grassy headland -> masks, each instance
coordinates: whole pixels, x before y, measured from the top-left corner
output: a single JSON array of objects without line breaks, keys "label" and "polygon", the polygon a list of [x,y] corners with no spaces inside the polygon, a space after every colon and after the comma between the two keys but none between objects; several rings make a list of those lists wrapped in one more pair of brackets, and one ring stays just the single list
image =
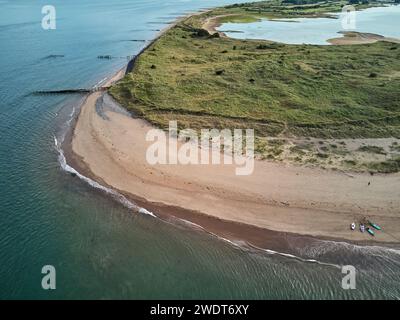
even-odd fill
[{"label": "grassy headland", "polygon": [[[332,1],[300,5],[286,4],[279,1],[272,1],[228,6],[184,19],[165,33],[137,59],[133,71],[109,91],[123,106],[161,128],[167,128],[169,120],[177,120],[180,128],[254,128],[257,136],[257,152],[261,158],[316,164],[327,167],[384,172],[400,171],[400,158],[397,149],[386,143],[387,153],[368,153],[372,148],[360,149],[363,139],[400,138],[400,44],[380,41],[372,44],[344,46],[288,45],[266,41],[229,39],[218,34],[211,34],[202,26],[214,17],[219,23],[229,21],[247,22],[262,18],[286,18],[304,16],[320,16],[330,12],[339,11],[346,2]],[[355,141],[360,141],[357,146],[349,147]],[[376,4],[357,5],[362,8]]]}]

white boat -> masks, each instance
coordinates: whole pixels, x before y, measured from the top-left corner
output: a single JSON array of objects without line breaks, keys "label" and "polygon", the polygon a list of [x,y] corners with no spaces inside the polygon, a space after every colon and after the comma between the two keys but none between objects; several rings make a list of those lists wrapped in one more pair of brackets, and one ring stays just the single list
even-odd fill
[{"label": "white boat", "polygon": [[350,230],[355,230],[356,226],[357,225],[353,222],[350,227],[352,229]]}]

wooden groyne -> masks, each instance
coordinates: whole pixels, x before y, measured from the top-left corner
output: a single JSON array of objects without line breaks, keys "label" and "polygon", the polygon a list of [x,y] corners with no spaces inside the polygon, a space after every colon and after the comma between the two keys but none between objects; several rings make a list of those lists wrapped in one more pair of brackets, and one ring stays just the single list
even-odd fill
[{"label": "wooden groyne", "polygon": [[90,89],[84,88],[71,89],[51,90],[43,90],[35,91],[31,94],[36,95],[48,95],[67,94],[84,94],[96,92],[101,91],[105,91],[110,87],[95,87]]}]

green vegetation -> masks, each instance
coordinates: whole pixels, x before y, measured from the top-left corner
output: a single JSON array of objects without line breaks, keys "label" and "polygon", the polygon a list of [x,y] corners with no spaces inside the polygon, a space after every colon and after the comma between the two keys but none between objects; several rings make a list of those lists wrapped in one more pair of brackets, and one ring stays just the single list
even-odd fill
[{"label": "green vegetation", "polygon": [[[247,21],[264,17],[316,16],[339,10],[347,1],[328,1],[315,4],[295,5],[272,1],[228,6],[185,19],[164,34],[139,57],[132,72],[110,89],[110,93],[125,107],[159,127],[166,128],[169,120],[177,120],[180,128],[254,128],[259,142],[265,137],[312,137],[321,139],[334,138],[367,138],[400,137],[400,44],[386,42],[349,46],[288,45],[265,41],[229,39],[201,28],[209,19],[217,16],[224,21]],[[270,146],[260,142],[255,150],[270,150],[271,158],[281,154],[281,145]],[[294,147],[298,161],[303,152],[301,148]],[[325,150],[321,149],[316,158],[326,159]]]},{"label": "green vegetation", "polygon": [[373,172],[388,173],[392,173],[399,172],[400,170],[400,156],[396,158],[387,160],[386,161],[376,162],[369,163],[364,165],[369,171]]},{"label": "green vegetation", "polygon": [[386,155],[384,148],[376,146],[361,146],[358,150],[358,151],[372,153],[384,155]]},{"label": "green vegetation", "polygon": [[393,142],[391,146],[390,145],[390,150],[394,152],[400,152],[400,146],[397,142]]},{"label": "green vegetation", "polygon": [[[226,7],[213,10],[208,16],[217,16],[229,14],[229,16],[222,17],[218,20],[221,22],[252,22],[261,18],[285,18],[308,17],[331,16],[331,13],[341,11],[343,6],[350,4],[354,6],[357,10],[377,6],[381,6],[383,2],[378,1],[356,0],[352,3],[346,0],[338,1],[304,0],[272,0],[270,1],[260,1],[256,2],[230,5]],[[202,27],[199,23],[196,27]]]}]

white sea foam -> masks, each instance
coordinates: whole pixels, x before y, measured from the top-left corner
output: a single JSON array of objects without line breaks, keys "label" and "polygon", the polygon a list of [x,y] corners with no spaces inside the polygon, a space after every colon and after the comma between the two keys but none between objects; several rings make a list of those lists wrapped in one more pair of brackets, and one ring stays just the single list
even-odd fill
[{"label": "white sea foam", "polygon": [[67,126],[69,126],[74,118],[75,112],[75,107],[73,107],[70,116],[69,114],[69,119],[67,121]]},{"label": "white sea foam", "polygon": [[341,265],[325,262],[320,261],[313,259],[308,259],[297,256],[292,254],[284,253],[268,249],[265,249],[254,246],[251,246],[257,249],[268,253],[274,255],[278,255],[297,260],[308,263],[313,263],[317,264],[322,265],[333,267],[341,269],[342,267]]},{"label": "white sea foam", "polygon": [[67,172],[75,175],[82,180],[87,183],[91,186],[104,192],[110,195],[116,199],[120,202],[126,207],[137,212],[145,214],[156,217],[153,213],[145,209],[138,206],[132,202],[127,199],[126,197],[114,190],[106,187],[87,177],[78,172],[76,169],[67,164],[65,156],[60,144],[54,135],[54,141],[57,152],[58,150],[59,157],[58,157],[60,165],[63,170]]},{"label": "white sea foam", "polygon": [[74,116],[75,112],[75,107],[73,107],[70,115],[70,119],[68,120],[69,124],[72,120]]},{"label": "white sea foam", "polygon": [[329,266],[337,268],[341,268],[341,266],[336,264],[329,263],[318,261],[314,259],[305,259],[295,255],[281,252],[268,249],[261,248],[250,244],[244,241],[234,241],[220,236],[214,233],[207,230],[201,226],[197,224],[181,218],[176,218],[181,222],[193,227],[200,229],[205,232],[219,239],[232,245],[237,248],[246,250],[251,249],[267,253],[266,254],[283,256],[287,258],[295,259],[303,262],[312,263],[316,263],[316,264]]},{"label": "white sea foam", "polygon": [[331,251],[333,247],[338,248],[344,248],[349,250],[358,251],[372,255],[391,254],[400,255],[400,249],[386,247],[375,245],[359,245],[341,241],[324,240],[320,240],[320,244],[318,246],[318,250],[322,250]]},{"label": "white sea foam", "polygon": [[94,85],[94,88],[96,88],[105,82],[108,78],[106,77],[104,78]]},{"label": "white sea foam", "polygon": [[[251,249],[266,253],[270,255],[275,255],[282,256],[287,258],[294,259],[307,263],[313,263],[337,268],[341,269],[343,267],[338,264],[320,261],[316,259],[306,258],[291,254],[263,248],[250,244],[244,241],[233,241],[220,236],[205,229],[201,226],[197,224],[184,219],[180,219],[176,218],[181,222],[192,227],[199,229],[215,237],[236,247],[240,249],[246,250]],[[335,250],[343,249],[343,247],[348,250],[360,250],[364,254],[368,253],[376,255],[388,253],[400,254],[400,251],[396,249],[378,246],[365,246],[357,245],[345,242],[326,240],[320,240],[317,244],[318,249],[317,252],[321,253],[320,249],[325,252],[331,252]]]}]

